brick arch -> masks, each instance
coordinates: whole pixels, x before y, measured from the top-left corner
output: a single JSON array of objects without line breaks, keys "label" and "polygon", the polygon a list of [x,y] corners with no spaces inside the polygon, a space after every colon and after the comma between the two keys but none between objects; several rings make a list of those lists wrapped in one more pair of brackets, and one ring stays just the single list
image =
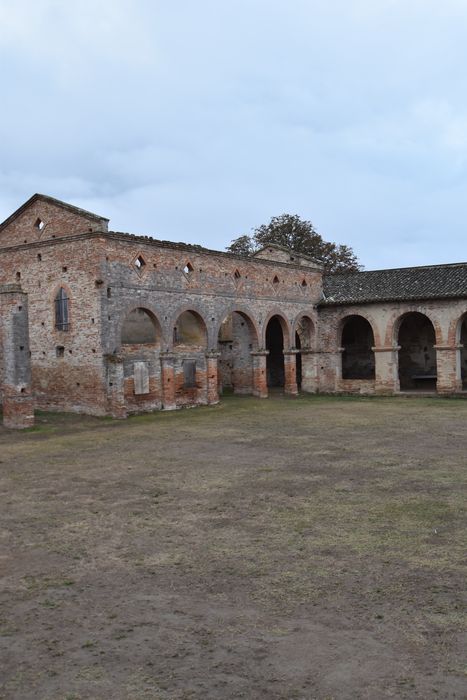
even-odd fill
[{"label": "brick arch", "polygon": [[373,349],[377,343],[375,336],[375,328],[367,314],[353,313],[348,313],[341,317],[336,329],[338,345],[341,351],[340,359],[341,380],[356,380],[375,381],[375,354]]},{"label": "brick arch", "polygon": [[[436,391],[439,369],[438,364],[438,353],[436,349],[437,344],[442,344],[443,338],[440,325],[431,315],[416,307],[412,307],[397,316],[392,325],[392,334],[391,339],[392,347],[398,347],[397,360],[397,374],[401,391],[408,391],[421,390]],[[413,327],[407,326],[403,337],[401,332],[405,319],[415,316]],[[421,325],[416,319],[423,319]]]},{"label": "brick arch", "polygon": [[467,310],[466,310],[459,316],[452,320],[449,328],[448,337],[448,344],[452,344],[459,345],[461,341],[461,336],[462,326],[467,317]]},{"label": "brick arch", "polygon": [[140,309],[144,310],[150,317],[155,324],[156,332],[160,339],[161,347],[165,344],[165,339],[162,325],[159,319],[157,312],[149,305],[143,302],[139,303],[134,303],[134,302],[127,305],[120,316],[117,326],[117,339],[118,347],[121,348],[121,341],[123,326],[129,314],[133,311]]},{"label": "brick arch", "polygon": [[362,311],[360,310],[353,312],[344,311],[339,317],[335,328],[336,334],[336,345],[340,347],[342,340],[342,335],[344,327],[349,318],[354,317],[360,317],[369,323],[373,334],[374,344],[377,348],[381,344],[379,331],[375,320],[371,314],[366,311]]},{"label": "brick arch", "polygon": [[195,304],[184,305],[177,308],[173,314],[169,318],[167,324],[167,343],[169,348],[173,349],[174,345],[173,340],[173,336],[171,332],[181,315],[186,312],[192,313],[196,318],[200,320],[204,328],[206,341],[206,349],[210,346],[210,340],[209,326],[206,318],[207,310]]},{"label": "brick arch", "polygon": [[221,314],[219,314],[217,322],[213,332],[213,337],[217,339],[218,337],[221,326],[225,319],[232,313],[238,313],[246,320],[253,335],[253,345],[255,348],[259,347],[261,332],[257,320],[249,308],[238,304],[233,304],[225,309]]},{"label": "brick arch", "polygon": [[284,346],[284,350],[288,350],[291,346],[292,332],[291,326],[289,322],[282,311],[278,309],[273,309],[266,317],[263,323],[262,331],[261,340],[262,347],[266,347],[266,333],[269,322],[274,316],[277,316],[281,325],[283,334]]},{"label": "brick arch", "polygon": [[62,288],[66,290],[68,298],[71,299],[72,297],[72,292],[71,288],[68,284],[64,282],[59,282],[61,283],[58,283],[53,287],[49,293],[49,299],[53,301],[55,298],[60,288]]},{"label": "brick arch", "polygon": [[386,332],[386,344],[393,347],[398,346],[398,337],[400,328],[404,318],[410,314],[419,314],[426,317],[432,323],[435,333],[435,344],[443,344],[443,335],[441,326],[438,320],[425,310],[420,310],[420,308],[412,307],[396,314],[388,322]]},{"label": "brick arch", "polygon": [[315,315],[310,311],[302,311],[298,313],[293,321],[292,328],[292,335],[293,345],[295,345],[296,338],[295,337],[299,323],[303,319],[308,319],[311,323],[311,336],[313,336],[309,338],[309,343],[308,348],[311,348],[316,341],[317,337],[317,321]]}]

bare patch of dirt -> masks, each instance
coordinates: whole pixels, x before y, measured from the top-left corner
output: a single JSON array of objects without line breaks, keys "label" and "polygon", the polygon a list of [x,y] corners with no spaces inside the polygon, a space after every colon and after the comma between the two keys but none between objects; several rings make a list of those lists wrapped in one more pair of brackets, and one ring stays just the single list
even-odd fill
[{"label": "bare patch of dirt", "polygon": [[306,699],[467,698],[466,552],[467,401],[432,399],[355,399],[315,397],[259,399],[228,397],[217,407],[135,417],[123,422],[66,415],[39,415],[37,427],[21,434],[0,430],[1,533],[0,538],[0,699],[105,700]]}]

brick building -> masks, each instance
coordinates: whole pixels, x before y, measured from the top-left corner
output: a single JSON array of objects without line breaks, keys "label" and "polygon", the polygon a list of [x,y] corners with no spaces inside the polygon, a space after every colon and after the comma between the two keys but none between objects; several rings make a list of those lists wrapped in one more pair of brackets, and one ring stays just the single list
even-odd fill
[{"label": "brick building", "polygon": [[265,398],[273,386],[287,392],[349,392],[385,394],[422,390],[454,395],[467,387],[467,264],[459,264],[330,275],[324,275],[319,261],[270,244],[249,259],[228,253],[109,231],[107,219],[37,193],[0,225],[0,288],[1,390],[5,425],[22,428],[33,422],[33,408],[125,417],[130,413],[216,402],[224,389]]}]

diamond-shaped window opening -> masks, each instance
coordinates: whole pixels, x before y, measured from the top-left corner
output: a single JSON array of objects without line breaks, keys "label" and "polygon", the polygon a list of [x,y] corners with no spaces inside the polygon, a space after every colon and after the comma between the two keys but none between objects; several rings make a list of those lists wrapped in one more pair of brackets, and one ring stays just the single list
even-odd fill
[{"label": "diamond-shaped window opening", "polygon": [[138,255],[136,259],[134,261],[134,265],[136,268],[138,272],[142,272],[143,268],[145,267],[146,263],[142,255]]},{"label": "diamond-shaped window opening", "polygon": [[279,276],[275,275],[272,281],[273,286],[276,287],[278,286],[280,282],[278,277]]},{"label": "diamond-shaped window opening", "polygon": [[45,222],[42,219],[38,218],[37,218],[34,224],[34,228],[36,228],[41,233],[45,226]]},{"label": "diamond-shaped window opening", "polygon": [[304,278],[301,283],[301,287],[304,289],[308,286],[306,281]]},{"label": "diamond-shaped window opening", "polygon": [[193,265],[189,262],[188,261],[183,269],[183,272],[187,275],[191,274],[194,270]]},{"label": "diamond-shaped window opening", "polygon": [[235,281],[236,281],[240,280],[241,276],[241,275],[237,268],[234,273],[234,277]]}]

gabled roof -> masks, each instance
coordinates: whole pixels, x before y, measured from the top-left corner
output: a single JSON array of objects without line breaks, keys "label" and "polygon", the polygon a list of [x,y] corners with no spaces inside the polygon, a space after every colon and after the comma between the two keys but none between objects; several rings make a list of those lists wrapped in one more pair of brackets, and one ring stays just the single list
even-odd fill
[{"label": "gabled roof", "polygon": [[36,193],[0,224],[0,231],[12,222],[33,204],[37,201],[42,201],[67,210],[76,214],[95,221],[109,221],[109,219],[80,208],[49,196],[37,193]]},{"label": "gabled roof", "polygon": [[467,263],[456,263],[452,264],[437,265],[348,273],[326,274],[323,279],[323,299],[319,305],[334,305],[430,299],[455,298],[467,298]]}]

